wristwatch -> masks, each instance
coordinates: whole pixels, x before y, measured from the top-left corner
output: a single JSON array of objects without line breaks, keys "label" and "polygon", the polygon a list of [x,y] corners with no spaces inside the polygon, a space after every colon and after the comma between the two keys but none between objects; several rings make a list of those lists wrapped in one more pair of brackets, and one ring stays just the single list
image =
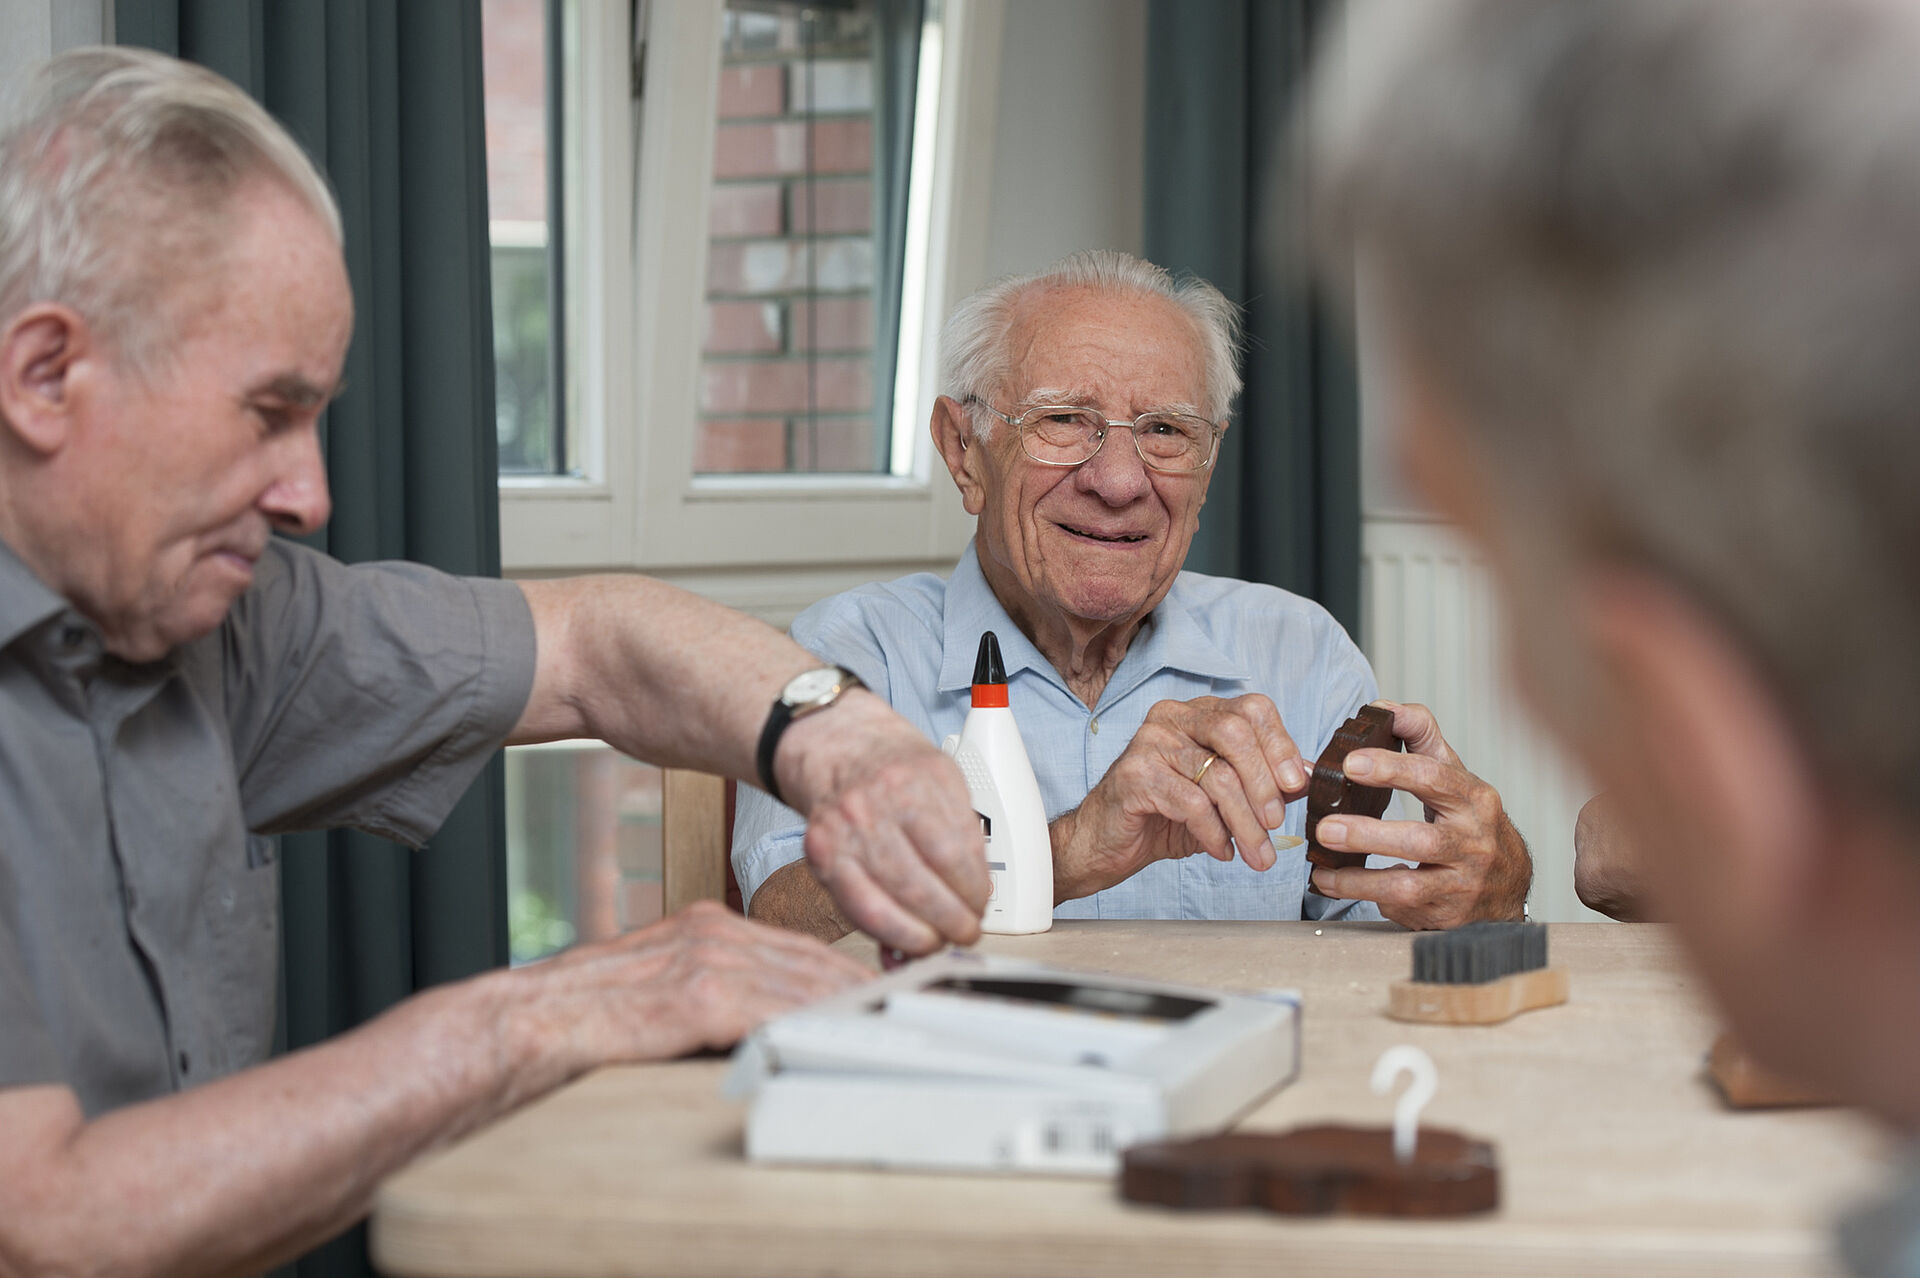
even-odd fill
[{"label": "wristwatch", "polygon": [[774,757],[781,736],[793,721],[831,706],[846,690],[866,686],[859,678],[844,667],[829,665],[802,672],[791,679],[772,706],[759,739],[757,754],[757,769],[762,788],[777,801],[785,803],[774,774]]}]

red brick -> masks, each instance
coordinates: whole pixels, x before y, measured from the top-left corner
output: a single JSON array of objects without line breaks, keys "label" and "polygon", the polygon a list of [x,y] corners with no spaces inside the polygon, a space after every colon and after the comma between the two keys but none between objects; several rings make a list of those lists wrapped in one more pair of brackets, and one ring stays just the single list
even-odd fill
[{"label": "red brick", "polygon": [[864,351],[872,348],[875,321],[874,302],[870,296],[852,297],[798,297],[790,303],[794,351]]},{"label": "red brick", "polygon": [[489,210],[492,219],[537,222],[546,221],[546,112],[544,42],[544,12],[542,0],[487,0],[482,10],[483,79]]},{"label": "red brick", "polygon": [[710,302],[706,308],[704,350],[708,353],[733,354],[768,354],[781,350],[781,309],[776,302]]},{"label": "red brick", "polygon": [[711,361],[702,366],[701,411],[718,415],[744,413],[814,412],[846,413],[867,411],[871,404],[871,362],[861,358],[826,358],[822,359]]},{"label": "red brick", "polygon": [[805,172],[809,163],[808,136],[811,128],[813,172],[859,174],[872,170],[872,129],[870,117],[808,121],[791,120],[760,123],[723,123],[718,127],[715,152],[714,176],[721,179],[787,175]]},{"label": "red brick", "polygon": [[873,450],[874,421],[871,414],[862,417],[820,418],[795,423],[794,435],[795,453],[794,470],[802,472],[827,473],[873,473],[875,469]]},{"label": "red brick", "polygon": [[709,248],[707,291],[709,295],[760,295],[792,293],[811,289],[844,295],[873,287],[873,243],[869,238],[838,237],[813,240],[797,239],[711,242]]},{"label": "red brick", "polygon": [[706,288],[710,294],[746,294],[787,292],[804,283],[804,243],[785,241],[749,241],[710,243]]},{"label": "red brick", "polygon": [[718,115],[720,119],[760,116],[774,116],[782,114],[786,97],[786,66],[778,64],[757,64],[728,67],[721,71],[719,88]]},{"label": "red brick", "polygon": [[779,182],[720,182],[714,184],[712,201],[707,205],[707,234],[724,236],[743,235],[782,235],[787,230],[784,191]]},{"label": "red brick", "polygon": [[784,472],[787,468],[785,419],[757,420],[708,420],[700,423],[696,437],[694,467],[696,473]]},{"label": "red brick", "polygon": [[793,234],[866,234],[872,231],[873,194],[870,180],[807,181],[803,179],[789,184],[788,197],[791,214],[790,221]]}]

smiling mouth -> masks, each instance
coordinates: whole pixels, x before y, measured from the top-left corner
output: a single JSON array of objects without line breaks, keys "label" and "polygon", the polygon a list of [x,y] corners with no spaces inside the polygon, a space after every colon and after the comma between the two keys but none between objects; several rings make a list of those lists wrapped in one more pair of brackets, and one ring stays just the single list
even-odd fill
[{"label": "smiling mouth", "polygon": [[1149,539],[1145,534],[1128,534],[1106,535],[1068,525],[1060,524],[1063,529],[1079,537],[1100,542],[1119,545],[1139,543]]}]

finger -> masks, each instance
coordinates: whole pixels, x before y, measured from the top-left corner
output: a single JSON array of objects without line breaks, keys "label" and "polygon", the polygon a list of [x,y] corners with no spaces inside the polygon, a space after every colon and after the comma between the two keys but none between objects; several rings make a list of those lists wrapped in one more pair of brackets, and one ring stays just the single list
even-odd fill
[{"label": "finger", "polygon": [[1286,798],[1304,791],[1305,773],[1297,750],[1272,703],[1263,696],[1249,696],[1226,701],[1208,698],[1180,705],[1175,724],[1194,741],[1194,748],[1219,755],[1238,775],[1240,788],[1265,829],[1276,827],[1283,821]]},{"label": "finger", "polygon": [[1476,793],[1486,784],[1456,763],[1449,763],[1432,756],[1369,748],[1351,751],[1342,767],[1348,778],[1370,786],[1406,790],[1442,814],[1457,814],[1471,809]]},{"label": "finger", "polygon": [[[847,791],[827,807],[827,820],[811,823],[805,842],[811,858],[816,837],[842,845],[834,860],[858,859],[867,879],[895,904],[918,918],[945,939],[970,945],[979,936],[979,919],[990,890],[978,823],[970,808],[915,838],[891,819],[897,810],[925,825],[926,791],[910,784],[883,795],[864,788]],[[971,881],[979,906],[972,905],[949,883],[946,874]],[[922,844],[939,841],[946,864],[936,867],[922,854]],[[919,954],[933,948],[936,943],[897,946]]]},{"label": "finger", "polygon": [[[1161,815],[1183,828],[1187,836],[1216,860],[1229,861],[1233,859],[1234,851],[1231,832],[1223,821],[1213,798],[1202,786],[1183,781],[1176,784],[1171,795],[1155,795],[1155,808]],[[1203,781],[1210,780],[1212,771],[1224,768],[1230,771],[1230,766],[1216,761]]]},{"label": "finger", "polygon": [[1436,884],[1428,881],[1437,874],[1416,867],[1350,868],[1316,867],[1311,877],[1313,890],[1329,899],[1374,901],[1385,909],[1410,907],[1430,901]]},{"label": "finger", "polygon": [[1315,831],[1316,841],[1327,850],[1359,854],[1376,855],[1431,864],[1448,864],[1460,859],[1455,843],[1447,839],[1437,827],[1419,821],[1389,821],[1352,814],[1343,814],[1322,819]]},{"label": "finger", "polygon": [[1221,760],[1207,770],[1199,787],[1214,809],[1244,861],[1252,868],[1263,871],[1271,867],[1276,858],[1268,838],[1268,827],[1256,814],[1233,766]]},{"label": "finger", "polygon": [[[1287,800],[1305,795],[1309,777],[1309,767],[1298,746],[1289,733],[1277,708],[1270,699],[1262,695],[1251,695],[1237,700],[1259,737],[1262,751],[1281,790]],[[1270,828],[1279,825],[1284,813],[1262,812],[1273,817],[1268,823]]]},{"label": "finger", "polygon": [[1438,759],[1459,767],[1460,760],[1442,734],[1435,716],[1427,706],[1417,703],[1401,703],[1380,699],[1371,704],[1393,711],[1394,718],[1393,727],[1394,735],[1404,742],[1408,751]]},{"label": "finger", "polygon": [[845,819],[831,809],[811,820],[802,843],[816,876],[852,922],[881,943],[916,955],[928,953],[940,945],[942,934],[935,925],[905,907],[866,870],[855,850],[846,845]]}]

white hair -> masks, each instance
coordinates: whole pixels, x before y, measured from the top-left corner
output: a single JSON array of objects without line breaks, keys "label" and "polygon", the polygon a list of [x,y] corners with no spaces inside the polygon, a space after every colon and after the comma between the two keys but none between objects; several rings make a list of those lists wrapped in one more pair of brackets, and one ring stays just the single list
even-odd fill
[{"label": "white hair", "polygon": [[1743,643],[1825,765],[1920,807],[1920,388],[1920,20],[1912,5],[1872,0],[1523,0],[1430,0],[1353,7],[1346,42],[1321,60],[1312,108],[1314,183],[1334,277],[1360,266],[1384,307],[1385,331],[1455,403],[1467,447],[1493,480],[1494,520],[1534,596],[1518,614],[1538,685],[1564,697],[1562,713],[1599,709],[1550,592],[1577,562],[1599,560],[1641,566],[1683,586]]},{"label": "white hair", "polygon": [[69,50],[34,69],[17,90],[0,130],[0,327],[35,302],[57,302],[74,308],[134,367],[148,367],[164,352],[176,285],[189,282],[219,253],[226,229],[223,216],[235,191],[256,178],[277,180],[303,201],[340,241],[343,225],[331,191],[298,144],[265,110],[230,82],[200,67],[152,52],[119,46]]},{"label": "white hair", "polygon": [[[964,402],[971,397],[986,401],[1001,390],[1012,366],[1008,340],[1022,302],[1033,294],[1052,289],[1074,288],[1155,296],[1173,303],[1194,322],[1203,347],[1206,387],[1202,413],[1217,424],[1225,418],[1242,386],[1238,365],[1241,321],[1239,308],[1210,283],[1196,277],[1176,278],[1163,268],[1119,250],[1093,250],[1074,253],[1039,271],[996,279],[959,303],[944,324],[940,341],[941,392]],[[975,436],[987,440],[998,419],[987,413],[971,413]]]}]

